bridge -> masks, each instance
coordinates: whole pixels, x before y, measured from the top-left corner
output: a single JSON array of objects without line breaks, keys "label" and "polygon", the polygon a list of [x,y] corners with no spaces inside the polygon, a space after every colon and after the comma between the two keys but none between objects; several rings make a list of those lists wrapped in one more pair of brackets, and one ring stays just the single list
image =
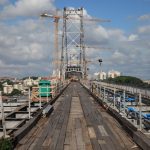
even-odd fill
[{"label": "bridge", "polygon": [[[62,47],[60,59],[60,63],[56,58],[56,79],[45,79],[48,81],[42,81],[37,87],[33,87],[31,92],[29,86],[29,96],[23,104],[17,106],[20,108],[15,108],[9,112],[5,111],[5,106],[0,109],[5,112],[3,113],[1,118],[0,125],[0,136],[7,138],[7,134],[11,139],[15,150],[32,150],[37,149],[42,150],[44,149],[59,150],[120,150],[125,149],[132,150],[137,150],[141,149],[148,150],[150,149],[150,136],[149,132],[150,128],[150,108],[148,104],[150,97],[150,91],[125,86],[110,84],[102,82],[92,81],[87,80],[87,61],[85,55],[84,33],[83,22],[84,21],[83,14],[83,8],[77,9],[70,9],[64,8],[63,16],[53,16],[56,27],[56,42],[55,40],[57,56],[58,58],[58,23],[59,19],[63,19]],[[103,21],[96,19],[86,19],[86,21]],[[43,14],[42,17],[52,17],[51,15]],[[103,60],[99,59],[100,66]],[[9,125],[13,123],[13,127]]]},{"label": "bridge", "polygon": [[60,96],[53,105],[54,110],[50,116],[46,118],[41,118],[38,122],[17,144],[15,149],[47,149],[58,150],[62,149],[69,150],[67,149],[74,150],[78,149],[83,150],[91,149],[97,150],[101,149],[106,150],[111,149],[109,150],[134,149],[140,149],[132,140],[130,136],[124,131],[122,126],[111,116],[109,115],[103,107],[99,105],[91,95],[80,83],[76,82],[71,82],[64,92]]},{"label": "bridge", "polygon": [[[112,84],[111,85],[100,82],[82,80],[79,82],[74,82],[68,81],[52,99],[42,98],[43,102],[31,102],[31,108],[28,105],[30,101],[25,101],[10,104],[12,112],[8,112],[8,104],[3,103],[4,107],[8,113],[5,117],[6,125],[6,134],[10,136],[14,145],[14,149],[71,149],[69,150],[76,149],[115,149],[149,149],[150,145],[149,141],[150,135],[149,133],[150,127],[149,117],[145,115],[149,113],[150,109],[149,105],[146,105],[144,99],[147,96],[141,95],[142,100],[140,105],[135,101],[132,102],[124,100],[124,97],[133,96],[131,97],[136,98],[137,93],[132,93],[133,91],[128,91],[117,86]],[[29,113],[29,109],[34,109],[34,110]],[[120,97],[123,93],[125,93],[123,97]],[[118,101],[119,96],[121,101]],[[145,100],[149,102],[149,99]]]}]

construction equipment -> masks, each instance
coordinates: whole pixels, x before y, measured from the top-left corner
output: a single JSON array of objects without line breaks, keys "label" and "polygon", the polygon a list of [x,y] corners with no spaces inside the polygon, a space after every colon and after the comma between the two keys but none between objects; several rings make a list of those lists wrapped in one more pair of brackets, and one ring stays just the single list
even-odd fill
[{"label": "construction equipment", "polygon": [[[84,18],[83,15],[83,8],[77,9],[70,9],[64,8],[63,16],[56,15],[52,15],[45,13],[41,14],[41,17],[47,17],[52,18],[54,19],[55,29],[55,40],[54,40],[56,52],[55,55],[55,66],[56,72],[57,76],[59,73],[57,72],[58,70],[59,65],[58,59],[59,61],[58,39],[58,24],[60,19],[63,19],[63,27],[62,44],[61,61],[60,68],[60,75],[61,77],[63,75],[64,65],[66,66],[64,67],[68,66],[68,44],[70,48],[72,46],[73,46],[74,41],[77,39],[74,39],[80,37],[80,45],[83,45],[81,46],[80,47],[80,57],[79,61],[80,66],[82,64],[84,75],[86,78],[86,74],[85,57],[85,48],[83,47],[84,39],[83,21],[103,22],[110,22],[111,20],[102,19],[96,18]],[[80,32],[78,32],[78,37],[77,35],[72,39],[70,43],[66,43],[68,42],[67,35],[69,32],[67,34],[67,23],[69,22],[73,22],[75,21],[79,21],[80,25]],[[65,50],[65,55],[64,53]]]},{"label": "construction equipment", "polygon": [[[111,48],[107,47],[109,48],[105,47],[101,47],[91,46],[86,46],[88,45],[85,46],[84,44],[83,48],[87,49],[91,49],[102,50],[102,49],[105,50],[111,50]],[[80,47],[80,45],[76,45],[76,47]]]},{"label": "construction equipment", "polygon": [[[97,49],[97,50],[103,49],[103,50],[111,50],[111,48],[107,48],[107,47],[95,47],[95,46],[85,46],[85,45],[83,45],[84,49],[89,49],[90,48],[90,49],[94,49],[94,50]],[[87,63],[92,62],[92,61],[88,61],[85,59],[85,66],[84,66],[85,67],[85,73],[87,77]],[[102,62],[102,59],[98,59],[98,62],[100,63],[100,67]],[[80,47],[80,45],[76,45],[76,47]],[[86,58],[86,57],[85,57]]]},{"label": "construction equipment", "polygon": [[[45,13],[40,15],[42,17],[48,17],[54,19],[55,32],[54,33],[54,45],[55,49],[54,52],[54,56],[56,60],[55,66],[55,70],[57,72],[55,72],[57,76],[59,74],[58,69],[58,62],[57,62],[59,58],[58,54],[59,56],[58,43],[58,24],[60,17],[61,16],[54,15],[56,16],[52,15],[50,15]],[[57,10],[56,13],[57,15]]]}]

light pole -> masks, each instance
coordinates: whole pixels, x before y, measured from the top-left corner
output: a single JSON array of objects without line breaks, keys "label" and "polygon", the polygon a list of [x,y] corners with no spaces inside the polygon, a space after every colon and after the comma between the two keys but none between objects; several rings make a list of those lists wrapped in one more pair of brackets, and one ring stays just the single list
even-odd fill
[{"label": "light pole", "polygon": [[104,103],[105,101],[105,86],[104,88]]},{"label": "light pole", "polygon": [[29,82],[27,83],[28,91],[28,114],[29,120],[31,117],[31,89],[30,89],[32,86],[32,81],[29,75]]},{"label": "light pole", "polygon": [[41,97],[42,91],[42,87],[43,86],[39,87],[39,98],[40,96],[39,104],[40,110],[42,108],[41,103]]},{"label": "light pole", "polygon": [[126,103],[125,97],[126,95],[125,89],[123,92],[123,112],[125,117],[125,113]]},{"label": "light pole", "polygon": [[48,88],[48,84],[46,88],[47,88],[47,104],[48,102],[48,90],[49,92]]},{"label": "light pole", "polygon": [[114,104],[113,105],[115,110],[115,99],[116,89],[114,87],[114,95],[113,100]]},{"label": "light pole", "polygon": [[100,64],[100,71],[102,71],[102,70],[101,66],[103,61],[101,60],[103,59],[98,59],[98,61]]},{"label": "light pole", "polygon": [[29,116],[29,120],[31,117],[31,92],[30,87],[29,85],[28,96],[28,100],[29,98],[28,102],[28,106]]},{"label": "light pole", "polygon": [[103,59],[98,59],[98,61],[100,65],[100,81],[101,79],[102,70],[101,66],[103,61],[101,60]]},{"label": "light pole", "polygon": [[141,103],[141,91],[139,94],[139,129],[141,132],[142,128],[142,116]]}]

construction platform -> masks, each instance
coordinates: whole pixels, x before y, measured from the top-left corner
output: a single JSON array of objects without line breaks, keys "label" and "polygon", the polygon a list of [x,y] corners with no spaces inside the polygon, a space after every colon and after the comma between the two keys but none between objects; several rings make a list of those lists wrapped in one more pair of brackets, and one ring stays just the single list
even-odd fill
[{"label": "construction platform", "polygon": [[111,150],[132,149],[136,150],[140,149],[132,140],[130,136],[124,131],[122,126],[98,104],[90,94],[80,83],[76,82],[71,82],[70,84],[53,105],[54,110],[50,116],[45,118],[41,118],[38,122],[18,143],[15,148],[17,150],[22,150],[26,149],[35,150],[39,149],[40,150],[48,149],[55,150],[98,150]]}]

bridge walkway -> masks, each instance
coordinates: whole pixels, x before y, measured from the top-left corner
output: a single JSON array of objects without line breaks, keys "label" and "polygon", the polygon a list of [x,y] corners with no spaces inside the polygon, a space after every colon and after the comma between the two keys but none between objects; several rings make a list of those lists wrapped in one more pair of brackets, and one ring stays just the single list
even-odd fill
[{"label": "bridge walkway", "polygon": [[128,135],[122,128],[120,124],[112,117],[98,104],[94,100],[91,96],[80,84],[76,82],[72,82],[64,92],[57,100],[54,105],[54,110],[52,114],[47,118],[41,118],[34,128],[32,128],[30,132],[19,142],[15,149],[18,150],[49,150],[47,149],[54,150],[118,150],[125,149],[132,150],[130,149],[136,150],[140,149],[132,140]]}]

